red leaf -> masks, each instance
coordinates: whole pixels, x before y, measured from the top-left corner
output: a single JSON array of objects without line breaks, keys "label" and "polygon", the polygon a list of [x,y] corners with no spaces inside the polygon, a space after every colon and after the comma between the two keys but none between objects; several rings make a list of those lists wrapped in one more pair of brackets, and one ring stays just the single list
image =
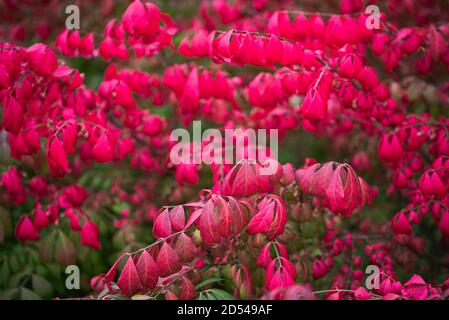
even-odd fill
[{"label": "red leaf", "polygon": [[48,164],[51,175],[57,177],[61,177],[70,171],[67,155],[63,146],[58,137],[54,137],[54,139],[49,138],[47,145],[47,154],[46,152]]},{"label": "red leaf", "polygon": [[168,300],[178,300],[178,298],[174,293],[170,291],[166,291],[165,294],[165,299]]},{"label": "red leaf", "polygon": [[15,233],[17,238],[22,241],[35,241],[39,240],[40,236],[38,231],[33,224],[27,215],[22,215],[19,219],[19,220],[16,227],[16,231]]},{"label": "red leaf", "polygon": [[196,295],[194,286],[190,280],[185,277],[182,277],[181,280],[179,296],[179,299],[184,300],[194,300]]},{"label": "red leaf", "polygon": [[218,223],[218,218],[215,209],[215,205],[212,199],[207,201],[205,206],[202,211],[199,223],[199,227],[202,239],[205,243],[210,245],[215,244],[220,242],[221,238],[219,232],[220,227]]},{"label": "red leaf", "polygon": [[185,214],[184,209],[182,205],[178,205],[180,206],[175,206],[170,212],[170,217],[171,225],[174,231],[180,231],[184,229],[185,225]]},{"label": "red leaf", "polygon": [[310,178],[311,179],[313,194],[319,195],[323,195],[326,191],[331,177],[335,169],[334,167],[334,163],[330,162],[319,166],[318,168]]},{"label": "red leaf", "polygon": [[129,254],[127,253],[125,253],[118,258],[113,265],[109,270],[104,277],[107,283],[113,282],[114,279],[117,271],[118,266],[124,256],[128,256],[129,258]]},{"label": "red leaf", "polygon": [[83,226],[81,230],[80,231],[81,239],[80,243],[86,246],[97,250],[101,249],[101,245],[98,226],[94,223],[90,221],[87,221]]},{"label": "red leaf", "polygon": [[230,43],[231,37],[233,33],[233,30],[232,30],[223,34],[219,42],[218,43],[218,48],[217,48],[219,53],[223,59],[226,59],[226,61],[230,61],[231,56],[230,49]]},{"label": "red leaf", "polygon": [[340,173],[341,169],[340,167],[336,169],[334,174],[330,180],[328,188],[326,192],[326,197],[329,204],[330,209],[335,213],[340,213],[341,207],[345,201],[343,184],[341,180]]},{"label": "red leaf", "polygon": [[147,291],[154,289],[158,281],[159,276],[158,268],[155,262],[149,253],[145,249],[141,255],[137,263],[136,267],[143,289]]},{"label": "red leaf", "polygon": [[245,227],[248,222],[248,213],[244,205],[233,197],[228,197],[228,202],[230,209],[232,213],[231,234],[235,236],[235,235],[239,234],[244,227]]},{"label": "red leaf", "polygon": [[3,125],[6,131],[11,132],[14,136],[18,134],[22,126],[23,120],[23,112],[22,108],[18,103],[14,97],[10,97],[4,105]]},{"label": "red leaf", "polygon": [[65,150],[68,155],[73,154],[76,152],[76,144],[78,132],[77,131],[77,126],[74,124],[68,124],[63,130],[63,145]]},{"label": "red leaf", "polygon": [[97,162],[99,163],[103,163],[108,162],[112,160],[114,155],[113,152],[109,139],[106,133],[104,131],[101,136],[100,136],[95,144],[92,149],[92,154]]},{"label": "red leaf", "polygon": [[179,259],[183,262],[189,262],[193,260],[196,256],[197,254],[197,249],[194,244],[192,239],[185,234],[181,233],[178,238],[175,244],[174,249],[178,255]]},{"label": "red leaf", "polygon": [[164,238],[170,236],[173,232],[169,214],[169,210],[166,208],[159,213],[154,222],[153,227],[153,235],[157,238]]},{"label": "red leaf", "polygon": [[315,184],[312,183],[313,176],[314,176],[316,171],[320,168],[320,164],[316,163],[311,166],[297,170],[295,176],[296,174],[296,179],[299,186],[302,191],[307,194],[313,194],[316,188],[315,189]]},{"label": "red leaf", "polygon": [[253,164],[248,160],[244,159],[237,164],[228,172],[223,181],[221,189],[222,193],[226,195],[237,197],[248,196],[260,192],[266,192],[270,188],[270,184],[263,181],[260,177],[258,168],[258,164]]},{"label": "red leaf", "polygon": [[428,38],[429,36],[428,42],[429,40],[429,48],[431,53],[434,60],[438,60],[439,58],[443,53],[446,49],[447,45],[447,42],[441,34],[439,30],[433,25],[429,28]]},{"label": "red leaf", "polygon": [[287,258],[288,254],[286,247],[283,244],[270,242],[265,245],[262,249],[258,257],[256,262],[258,266],[265,268],[267,267],[276,256],[278,254],[283,257]]},{"label": "red leaf", "polygon": [[329,183],[326,193],[326,198],[329,204],[329,208],[335,213],[340,213],[346,216],[350,215],[357,208],[363,204],[362,201],[363,201],[361,192],[362,192],[358,178],[353,169],[348,165],[339,165],[336,169]]},{"label": "red leaf", "polygon": [[181,269],[181,265],[177,253],[165,242],[164,242],[156,260],[159,271],[161,276],[165,277],[173,274],[177,272]]},{"label": "red leaf", "polygon": [[287,221],[286,210],[286,206],[282,199],[278,196],[274,195],[268,195],[258,204],[258,210],[259,210],[255,216],[253,216],[248,225],[247,232],[250,234],[258,233],[262,233],[266,234],[269,239],[273,239],[284,232],[284,228]]},{"label": "red leaf", "polygon": [[194,207],[203,207],[204,205],[204,203],[199,201],[195,202],[191,202],[184,204],[183,205],[183,206]]},{"label": "red leaf", "polygon": [[259,233],[263,233],[268,232],[268,231],[273,220],[274,214],[274,203],[270,203],[270,204],[261,209],[249,222],[247,230],[249,234]]},{"label": "red leaf", "polygon": [[214,210],[216,210],[216,215],[218,215],[219,221],[218,220],[220,236],[225,237],[225,238],[230,236],[231,229],[232,223],[232,218],[230,208],[227,202],[221,197],[212,197],[215,201],[216,206],[215,204]]},{"label": "red leaf", "polygon": [[203,210],[203,207],[200,208],[202,209],[198,209],[193,212],[190,216],[185,226],[185,229],[189,228],[190,226],[196,222],[201,215]]}]

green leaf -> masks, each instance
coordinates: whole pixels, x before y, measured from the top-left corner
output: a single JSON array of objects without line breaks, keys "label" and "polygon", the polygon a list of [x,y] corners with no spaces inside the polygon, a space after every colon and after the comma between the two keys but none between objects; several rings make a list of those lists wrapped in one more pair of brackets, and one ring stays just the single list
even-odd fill
[{"label": "green leaf", "polygon": [[52,286],[49,281],[42,277],[34,274],[33,276],[32,274],[32,285],[34,292],[36,292],[41,298],[46,299],[50,299],[53,295],[53,290]]},{"label": "green leaf", "polygon": [[12,255],[10,255],[9,258],[9,263],[11,271],[15,273],[20,271],[21,267],[18,260],[16,256]]},{"label": "green leaf", "polygon": [[195,286],[195,290],[197,290],[209,284],[216,283],[216,282],[220,282],[224,279],[221,278],[216,277],[212,278],[209,278],[199,283]]},{"label": "green leaf", "polygon": [[205,291],[204,291],[200,293],[198,297],[198,300],[217,300],[213,294],[209,294]]},{"label": "green leaf", "polygon": [[5,238],[12,234],[12,225],[11,218],[9,214],[4,208],[0,207],[0,244],[3,243]]},{"label": "green leaf", "polygon": [[7,262],[7,257],[6,257],[0,261],[0,285],[2,286],[6,286],[8,280],[10,275],[10,269]]},{"label": "green leaf", "polygon": [[5,237],[5,229],[2,222],[0,220],[0,244],[2,244]]},{"label": "green leaf", "polygon": [[50,233],[41,240],[39,244],[39,250],[38,248],[39,255],[42,261],[47,263],[53,260],[54,254],[55,240],[56,232],[53,231]]},{"label": "green leaf", "polygon": [[107,297],[113,300],[129,300],[129,298],[125,296],[118,294],[108,294]]},{"label": "green leaf", "polygon": [[37,294],[30,290],[22,287],[20,290],[20,299],[23,300],[42,300]]},{"label": "green leaf", "polygon": [[5,300],[18,299],[19,297],[19,288],[12,288],[5,290],[1,292],[0,293],[0,300]]},{"label": "green leaf", "polygon": [[26,269],[20,272],[16,273],[12,276],[10,277],[8,285],[11,288],[18,287],[22,285],[26,282],[28,281],[30,274],[30,268],[26,268]]},{"label": "green leaf", "polygon": [[60,230],[58,239],[56,243],[55,254],[56,261],[61,265],[64,266],[75,264],[76,260],[76,249],[74,245],[70,239],[61,231]]},{"label": "green leaf", "polygon": [[198,299],[201,300],[235,300],[234,296],[233,296],[229,293],[223,290],[213,288],[215,289],[211,289],[205,290],[199,293]]},{"label": "green leaf", "polygon": [[137,294],[133,296],[132,295],[131,300],[148,300],[151,298],[149,297],[150,296]]},{"label": "green leaf", "polygon": [[314,258],[319,256],[323,256],[323,254],[322,250],[318,248],[314,248],[310,254],[310,256]]},{"label": "green leaf", "polygon": [[217,300],[235,300],[234,296],[233,296],[229,293],[223,290],[219,289],[210,289],[208,291],[213,293]]}]

